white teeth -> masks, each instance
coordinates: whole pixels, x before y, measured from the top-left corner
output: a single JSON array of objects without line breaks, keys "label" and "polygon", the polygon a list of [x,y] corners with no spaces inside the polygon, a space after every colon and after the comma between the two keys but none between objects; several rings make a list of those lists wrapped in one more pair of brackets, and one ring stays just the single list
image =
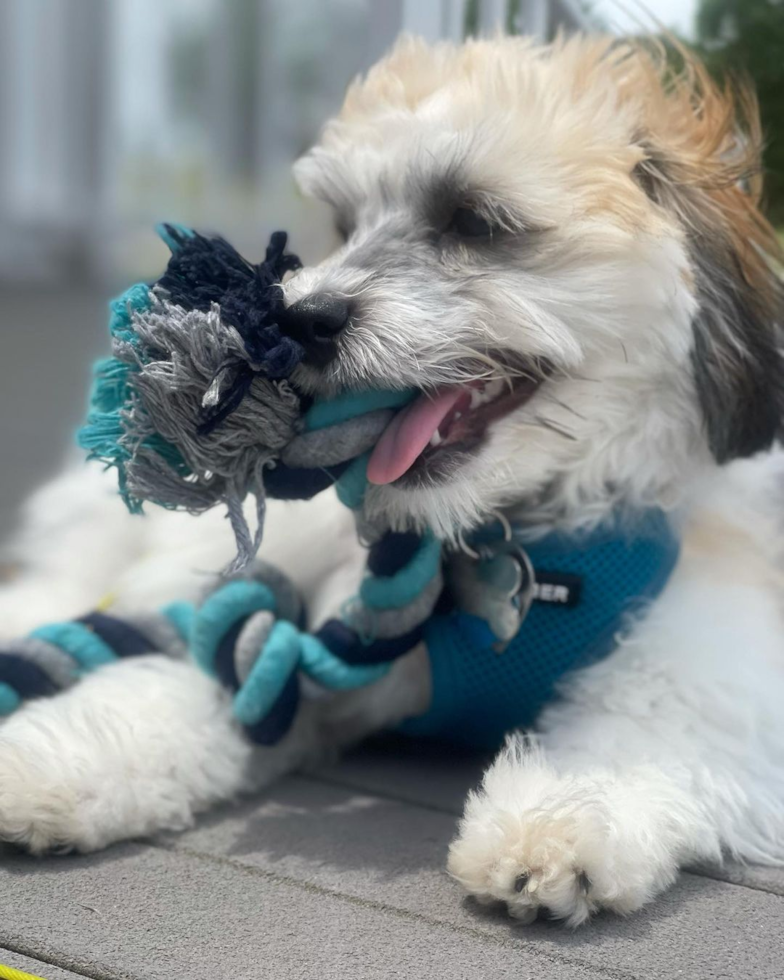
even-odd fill
[{"label": "white teeth", "polygon": [[429,445],[433,447],[437,447],[443,440],[443,438],[437,429],[431,437],[429,441]]},{"label": "white teeth", "polygon": [[471,394],[470,409],[473,410],[492,401],[502,393],[503,389],[503,383],[498,380],[494,380],[485,384],[482,388],[476,388],[472,389]]}]

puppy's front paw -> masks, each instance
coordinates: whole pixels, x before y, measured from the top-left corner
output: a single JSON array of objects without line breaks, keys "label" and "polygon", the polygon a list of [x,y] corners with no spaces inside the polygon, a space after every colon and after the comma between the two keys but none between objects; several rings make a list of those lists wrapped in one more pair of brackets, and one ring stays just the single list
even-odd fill
[{"label": "puppy's front paw", "polygon": [[534,922],[540,909],[545,909],[555,917],[565,919],[569,925],[579,925],[602,905],[587,866],[593,869],[601,859],[599,843],[601,820],[593,813],[573,814],[539,811],[517,814],[497,810],[489,803],[478,807],[475,801],[469,801],[470,814],[463,822],[459,835],[450,848],[448,867],[450,872],[472,896],[482,903],[504,901],[510,915],[524,923]]},{"label": "puppy's front paw", "polygon": [[512,917],[530,924],[542,910],[574,927],[603,907],[624,915],[638,909],[675,879],[678,863],[670,842],[656,836],[656,824],[644,811],[644,797],[637,798],[638,786],[625,786],[610,772],[579,776],[557,775],[538,757],[507,750],[487,773],[481,790],[469,796],[459,832],[449,851],[448,871],[480,902],[504,901]]}]

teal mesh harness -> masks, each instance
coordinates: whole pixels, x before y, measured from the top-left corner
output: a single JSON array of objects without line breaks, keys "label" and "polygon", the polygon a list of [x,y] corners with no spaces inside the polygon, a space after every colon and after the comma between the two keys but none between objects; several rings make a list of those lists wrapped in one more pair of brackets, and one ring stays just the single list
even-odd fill
[{"label": "teal mesh harness", "polygon": [[495,747],[510,729],[532,724],[541,708],[557,695],[557,686],[566,673],[607,656],[616,646],[617,638],[632,615],[640,613],[663,589],[678,559],[679,541],[666,516],[660,510],[649,510],[632,525],[599,530],[581,538],[554,534],[525,547],[535,572],[549,587],[546,599],[534,600],[516,636],[501,654],[494,651],[495,637],[485,621],[456,609],[433,616],[424,628],[431,663],[433,698],[427,714],[403,723],[401,730],[412,735],[433,736],[474,746]]}]

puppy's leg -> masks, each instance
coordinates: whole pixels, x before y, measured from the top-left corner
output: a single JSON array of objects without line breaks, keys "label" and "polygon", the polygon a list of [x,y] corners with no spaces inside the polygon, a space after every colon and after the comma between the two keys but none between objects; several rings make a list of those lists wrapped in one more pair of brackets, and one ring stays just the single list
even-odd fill
[{"label": "puppy's leg", "polygon": [[653,610],[609,659],[573,676],[564,700],[543,713],[537,746],[528,746],[523,739],[511,742],[489,770],[479,791],[471,796],[449,858],[449,870],[480,900],[503,899],[514,917],[531,922],[540,906],[575,926],[602,906],[624,914],[639,908],[674,881],[679,867],[696,862],[719,861],[722,851],[749,861],[784,862],[784,774],[779,763],[784,754],[784,644],[780,616],[780,586],[772,569],[741,530],[718,524],[697,529],[669,586]]},{"label": "puppy's leg", "polygon": [[[253,748],[233,720],[228,695],[193,665],[155,656],[132,658],[99,670],[69,690],[53,698],[30,703],[0,724],[0,838],[40,851],[56,848],[89,851],[122,839],[187,826],[195,814],[214,803],[269,782],[274,777],[423,706],[414,698],[412,677],[425,677],[420,655],[404,659],[373,689],[303,704],[291,732],[274,749]],[[73,497],[83,485],[82,509],[69,507],[55,484],[39,500],[58,498],[68,518],[52,524],[50,544],[59,552],[57,574],[32,573],[0,595],[0,634],[15,635],[56,616],[69,617],[92,607],[101,591],[117,591],[117,612],[141,610],[198,593],[231,556],[232,536],[220,512],[197,519],[165,513],[145,521],[124,515],[115,497],[111,512],[145,542],[114,556],[103,554],[117,545],[100,513],[101,486],[85,485],[80,476]],[[310,503],[271,508],[263,555],[285,569],[302,589],[313,623],[329,614],[357,588],[364,559],[349,512],[329,493]],[[53,604],[51,590],[70,577],[79,580],[79,587]],[[22,587],[30,598],[21,617],[12,615]],[[103,572],[81,577],[80,563],[96,561]],[[79,546],[85,539],[94,543],[86,552]]]},{"label": "puppy's leg", "polygon": [[196,813],[245,791],[259,788],[278,776],[412,711],[420,706],[414,694],[423,675],[420,652],[399,661],[388,676],[368,691],[302,705],[292,729],[278,745],[270,748],[252,747],[233,720],[228,695],[218,684],[190,664],[156,656],[136,657],[96,671],[80,684],[53,699],[32,702],[0,725],[0,838],[39,852],[53,849],[91,851],[116,841],[188,826]]},{"label": "puppy's leg", "polygon": [[6,570],[0,581],[0,638],[9,639],[21,636],[43,623],[76,617],[94,607],[115,584],[119,575],[140,556],[146,545],[144,524],[127,513],[117,493],[115,481],[97,466],[73,466],[30,496],[12,539],[3,546],[1,561]]}]

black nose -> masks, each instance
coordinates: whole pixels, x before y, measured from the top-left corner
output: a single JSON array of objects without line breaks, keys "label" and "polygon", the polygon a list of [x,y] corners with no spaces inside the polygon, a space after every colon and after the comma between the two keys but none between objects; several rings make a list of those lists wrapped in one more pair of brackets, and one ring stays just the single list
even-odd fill
[{"label": "black nose", "polygon": [[349,317],[348,303],[344,299],[325,293],[307,296],[295,303],[286,310],[282,325],[285,332],[304,346],[306,363],[322,367],[335,357],[337,350],[336,339],[346,325]]}]

